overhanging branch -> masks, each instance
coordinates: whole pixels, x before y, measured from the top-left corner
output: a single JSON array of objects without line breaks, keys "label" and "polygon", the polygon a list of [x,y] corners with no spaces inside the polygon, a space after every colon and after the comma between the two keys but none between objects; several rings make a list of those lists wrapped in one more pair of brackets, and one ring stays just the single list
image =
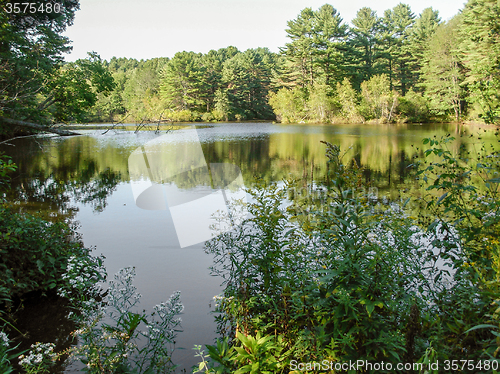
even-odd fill
[{"label": "overhanging branch", "polygon": [[52,133],[62,136],[70,136],[79,135],[81,134],[57,128],[53,128],[34,123],[25,121],[12,119],[0,116],[0,122],[11,124],[16,126],[20,126],[27,127],[41,131]]}]

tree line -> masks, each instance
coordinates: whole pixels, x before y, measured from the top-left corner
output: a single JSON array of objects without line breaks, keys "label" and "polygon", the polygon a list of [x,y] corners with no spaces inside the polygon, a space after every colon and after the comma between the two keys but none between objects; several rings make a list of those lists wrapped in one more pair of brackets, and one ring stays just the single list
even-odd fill
[{"label": "tree line", "polygon": [[[498,124],[500,116],[500,32],[497,21],[500,15],[500,7],[495,0],[469,0],[459,14],[447,21],[442,21],[437,11],[429,7],[416,17],[408,5],[400,3],[380,16],[368,7],[361,8],[349,25],[334,7],[326,4],[316,10],[305,7],[295,19],[288,21],[287,35],[290,41],[277,54],[263,47],[241,51],[231,46],[206,53],[178,52],[174,57],[143,60],[113,57],[110,61],[104,61],[95,53],[73,63],[65,63],[61,56],[70,48],[68,39],[60,34],[72,23],[78,0],[60,0],[61,13],[16,14],[4,12],[0,14],[0,112],[3,132],[17,120],[46,124],[94,121],[160,122],[249,120],[260,119],[288,122],[354,123],[369,122],[481,121]],[[0,0],[5,9],[6,0]]]},{"label": "tree line", "polygon": [[413,122],[462,120],[499,122],[500,60],[499,32],[496,21],[500,15],[500,8],[493,0],[470,0],[459,14],[445,22],[440,19],[438,12],[429,7],[416,17],[408,5],[400,3],[380,16],[368,7],[361,8],[349,26],[333,6],[326,4],[316,10],[306,8],[294,19],[288,22],[287,35],[290,40],[277,55],[264,47],[240,52],[234,46],[205,53],[179,52],[171,59],[164,58],[145,61],[112,58],[107,66],[118,84],[112,95],[101,97],[94,112],[94,120],[108,120],[127,113],[134,120],[165,120],[169,121],[277,119],[282,122]]}]

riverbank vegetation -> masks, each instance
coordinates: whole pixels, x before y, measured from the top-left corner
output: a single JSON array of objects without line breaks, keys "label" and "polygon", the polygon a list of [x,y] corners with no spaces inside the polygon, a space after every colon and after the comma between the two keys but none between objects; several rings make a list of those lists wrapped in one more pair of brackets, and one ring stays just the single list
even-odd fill
[{"label": "riverbank vegetation", "polygon": [[[361,169],[342,158],[340,147],[326,143],[329,177],[325,185],[306,188],[290,184],[282,188],[274,185],[256,189],[251,192],[254,201],[248,208],[251,215],[236,231],[225,233],[206,243],[206,251],[216,256],[212,272],[224,278],[224,291],[217,299],[219,332],[223,336],[205,352],[199,346],[200,370],[206,373],[238,373],[338,372],[346,369],[342,364],[348,362],[363,362],[352,372],[406,372],[409,368],[397,367],[397,363],[423,364],[417,372],[448,372],[456,356],[475,363],[472,371],[486,373],[499,366],[497,337],[500,269],[498,235],[500,216],[498,150],[482,149],[477,153],[482,162],[473,167],[468,156],[453,155],[448,148],[453,138],[443,139],[425,139],[427,162],[416,168],[416,174],[424,182],[425,192],[420,200],[404,199],[398,204],[384,204],[365,186]],[[443,366],[433,369],[428,365],[439,361]],[[287,207],[282,206],[284,197],[293,202]],[[418,205],[424,208],[414,217]]]}]

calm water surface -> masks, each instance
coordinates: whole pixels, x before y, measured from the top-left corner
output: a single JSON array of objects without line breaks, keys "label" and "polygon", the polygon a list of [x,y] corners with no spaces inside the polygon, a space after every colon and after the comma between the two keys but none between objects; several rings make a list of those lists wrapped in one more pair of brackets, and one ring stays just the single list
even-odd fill
[{"label": "calm water surface", "polygon": [[[167,132],[142,131],[135,134],[130,127],[110,131],[105,134],[103,129],[80,130],[83,136],[61,138],[53,137],[14,140],[12,146],[3,145],[0,150],[12,156],[19,168],[13,179],[10,199],[21,201],[23,210],[42,210],[49,216],[65,216],[78,221],[85,246],[95,246],[95,253],[106,256],[105,265],[110,276],[123,267],[135,266],[137,274],[135,284],[142,295],[141,308],[151,311],[154,305],[167,299],[173,291],[180,289],[185,310],[182,316],[183,332],[179,333],[176,347],[183,348],[176,351],[174,361],[186,369],[196,363],[192,349],[194,344],[211,344],[215,336],[215,324],[210,313],[213,308],[212,297],[221,292],[220,279],[209,275],[212,258],[204,253],[202,243],[181,249],[169,210],[150,211],[138,208],[135,203],[129,178],[128,158],[133,151]],[[246,187],[253,185],[257,177],[269,182],[292,177],[303,181],[321,183],[326,173],[325,145],[319,141],[327,141],[340,145],[344,155],[344,162],[349,164],[353,159],[365,169],[365,177],[377,186],[381,195],[394,195],[401,189],[410,188],[416,183],[408,177],[408,167],[414,158],[423,156],[422,141],[424,137],[443,136],[450,133],[459,140],[453,145],[457,150],[460,143],[465,143],[471,151],[477,146],[466,137],[460,138],[463,133],[484,132],[479,128],[467,128],[454,125],[392,126],[337,125],[333,126],[281,125],[267,123],[197,124],[197,132],[207,163],[232,163],[240,168]],[[193,175],[190,182],[191,186],[204,183]],[[493,139],[493,132],[489,130],[482,136]]]}]

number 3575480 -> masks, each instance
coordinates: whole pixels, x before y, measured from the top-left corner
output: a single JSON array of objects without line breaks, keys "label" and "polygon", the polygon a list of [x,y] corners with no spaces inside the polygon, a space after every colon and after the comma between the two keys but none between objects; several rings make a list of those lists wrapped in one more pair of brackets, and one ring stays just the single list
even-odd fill
[{"label": "number 3575480", "polygon": [[7,3],[4,8],[7,13],[13,13],[17,14],[21,13],[25,14],[44,13],[61,13],[61,5],[58,3],[53,4],[51,3],[43,3],[39,4],[39,3],[24,2],[22,3]]}]

